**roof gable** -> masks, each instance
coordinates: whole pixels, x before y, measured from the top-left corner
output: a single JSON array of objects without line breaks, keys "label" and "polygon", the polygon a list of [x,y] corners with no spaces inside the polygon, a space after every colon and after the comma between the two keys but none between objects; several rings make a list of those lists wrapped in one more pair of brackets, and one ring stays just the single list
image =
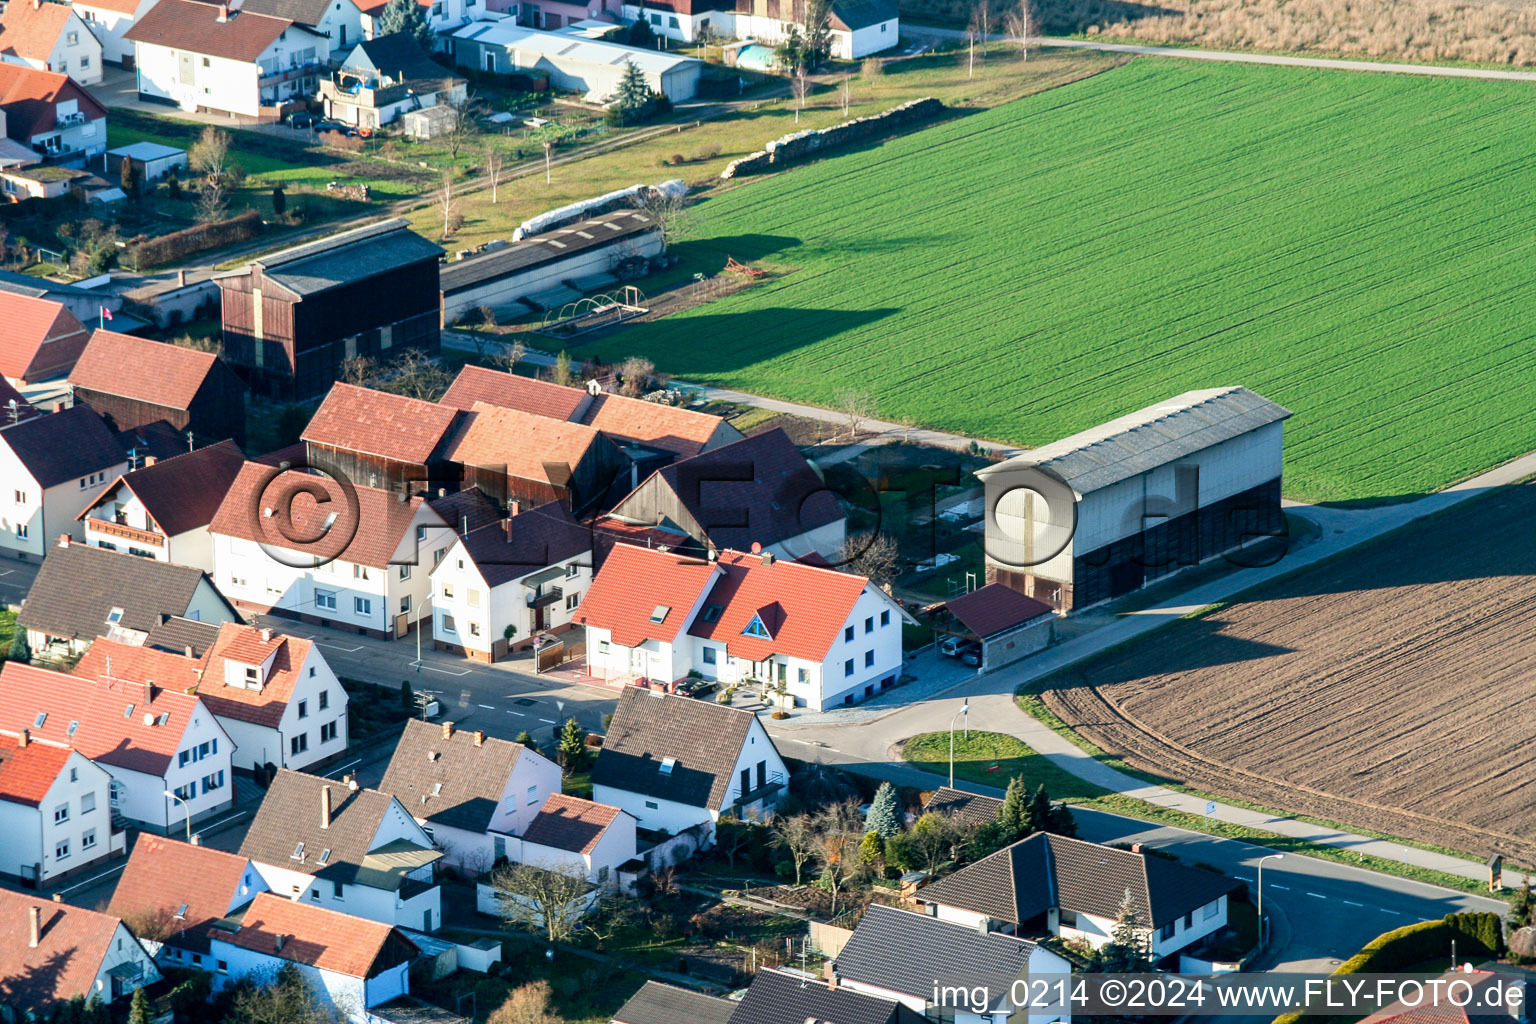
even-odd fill
[{"label": "roof gable", "polygon": [[59,412],[22,421],[0,431],[0,444],[7,445],[43,489],[125,464],[126,458],[116,436],[97,413],[88,406],[80,405]]},{"label": "roof gable", "polygon": [[[71,7],[65,3],[50,2],[35,3],[23,0],[21,2],[9,3],[0,18],[0,51],[30,60],[47,61],[51,56],[67,26],[75,17]],[[82,21],[76,31],[91,32]]]},{"label": "roof gable", "polygon": [[710,447],[740,439],[741,432],[719,416],[611,394],[595,396],[582,415],[583,422],[618,440],[638,443],[672,452],[684,457],[693,456]]},{"label": "roof gable", "polygon": [[190,408],[200,389],[217,369],[218,357],[213,353],[105,330],[95,330],[69,376],[71,387],[131,399],[145,403],[184,411]]},{"label": "roof gable", "polygon": [[501,469],[510,477],[552,483],[550,467],[566,466],[573,469],[581,464],[595,445],[609,444],[595,429],[522,411],[476,402],[449,445],[448,458],[466,466]]},{"label": "roof gable", "polygon": [[281,959],[356,978],[371,978],[383,970],[408,961],[417,948],[392,926],[290,900],[268,893],[257,895],[233,933],[216,929],[211,936],[228,944]]},{"label": "roof gable", "polygon": [[[37,69],[18,64],[0,63],[0,105],[6,114],[6,133],[9,138],[28,144],[33,137],[51,131],[56,124],[57,104],[62,101],[75,100],[78,112],[90,120],[98,120],[106,116],[105,108],[64,73]],[[38,282],[42,287],[68,287],[53,285],[49,282]]]},{"label": "roof gable", "polygon": [[250,274],[252,266],[261,268],[263,279],[302,298],[345,285],[362,281],[411,265],[427,262],[435,264],[444,252],[440,247],[410,230],[404,218],[391,218],[253,260],[249,267],[224,276],[240,276]]},{"label": "roof gable", "polygon": [[[39,569],[17,620],[22,626],[55,636],[88,639],[108,634],[114,627],[119,631],[146,632],[160,622],[162,615],[186,615],[206,577],[202,570],[75,543],[52,548]],[[229,620],[238,617],[225,601],[223,607]],[[111,622],[115,608],[122,611],[116,622]],[[206,592],[218,595],[210,583]]]},{"label": "roof gable", "polygon": [[[723,573],[705,600],[705,613],[697,616],[689,630],[691,636],[723,642],[731,656],[760,661],[774,654],[817,662],[824,661],[869,584],[865,577],[768,556],[723,551],[717,561]],[[754,620],[763,626],[766,636],[751,630]],[[718,614],[709,614],[718,605]]]},{"label": "roof gable", "polygon": [[[721,571],[713,562],[622,543],[613,546],[573,618],[579,623],[610,630],[613,642],[631,648],[651,639],[671,643],[687,628],[689,613]],[[665,609],[658,619],[658,609]]]},{"label": "roof gable", "polygon": [[585,855],[591,853],[617,818],[626,812],[617,807],[555,792],[548,797],[538,813],[525,829],[522,837],[524,842]]},{"label": "roof gable", "polygon": [[208,525],[245,462],[244,454],[234,442],[226,440],[210,446],[170,458],[122,475],[104,489],[95,501],[76,518],[82,519],[122,488],[132,493],[164,534],[171,537]]},{"label": "roof gable", "polygon": [[758,972],[746,993],[736,1005],[728,1024],[799,1024],[812,1021],[827,1024],[926,1024],[926,1018],[898,1002],[856,991],[845,986],[830,989],[823,979],[786,970],[769,968]]},{"label": "roof gable", "polygon": [[144,832],[136,841],[112,897],[108,911],[117,917],[135,919],[147,915],[157,916],[177,932],[167,939],[178,946],[204,952],[208,947],[208,931],[212,925],[254,897],[255,874],[247,858],[205,846],[198,846]]},{"label": "roof gable", "polygon": [[294,23],[288,19],[271,17],[194,0],[157,0],[154,6],[139,16],[123,36],[126,41],[167,47],[249,63],[255,62]]},{"label": "roof gable", "polygon": [[29,741],[24,746],[14,740],[10,742],[0,742],[0,800],[35,807],[45,798],[72,755],[69,747]]},{"label": "roof gable", "polygon": [[427,464],[449,431],[457,414],[453,408],[404,396],[343,383],[335,383],[303,432],[302,439],[306,443],[382,457],[408,463]]},{"label": "roof gable", "polygon": [[543,757],[519,744],[452,727],[451,722],[440,725],[413,719],[407,722],[379,788],[398,799],[408,812],[417,818],[478,833],[488,829],[519,762],[524,757],[539,758]]},{"label": "roof gable", "polygon": [[560,420],[573,420],[590,397],[584,390],[477,366],[466,364],[440,400],[442,404],[468,412],[481,402],[498,407],[512,409]]},{"label": "roof gable", "polygon": [[[116,917],[31,895],[0,889],[0,934],[8,938],[0,944],[0,1001],[16,1007],[44,1012],[54,1003],[91,994],[96,976],[122,922]],[[41,919],[41,941],[36,948],[20,937],[29,935],[31,912],[36,909]],[[124,941],[137,943],[130,934]]]},{"label": "roof gable", "polygon": [[947,608],[963,627],[982,639],[1042,617],[1054,614],[1054,609],[1049,605],[998,583],[991,583],[948,601]]},{"label": "roof gable", "polygon": [[[484,582],[491,587],[521,578],[590,551],[592,542],[589,528],[576,521],[561,502],[550,502],[521,512],[507,519],[473,530],[459,539],[459,550],[472,561]],[[446,557],[439,569],[447,565]]]}]

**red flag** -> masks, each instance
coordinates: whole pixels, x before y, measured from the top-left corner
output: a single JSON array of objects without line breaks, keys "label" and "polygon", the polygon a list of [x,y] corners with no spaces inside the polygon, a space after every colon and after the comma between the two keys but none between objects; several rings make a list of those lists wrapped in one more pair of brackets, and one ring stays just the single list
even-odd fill
[{"label": "red flag", "polygon": [[103,321],[109,321],[113,319],[113,313],[105,307],[100,307],[100,316]]}]

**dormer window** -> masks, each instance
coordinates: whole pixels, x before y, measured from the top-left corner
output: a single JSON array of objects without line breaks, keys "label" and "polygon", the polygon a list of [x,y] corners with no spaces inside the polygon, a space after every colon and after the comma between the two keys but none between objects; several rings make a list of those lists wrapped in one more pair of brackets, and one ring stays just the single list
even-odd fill
[{"label": "dormer window", "polygon": [[743,630],[743,635],[766,639],[771,639],[771,635],[759,616],[755,614]]}]

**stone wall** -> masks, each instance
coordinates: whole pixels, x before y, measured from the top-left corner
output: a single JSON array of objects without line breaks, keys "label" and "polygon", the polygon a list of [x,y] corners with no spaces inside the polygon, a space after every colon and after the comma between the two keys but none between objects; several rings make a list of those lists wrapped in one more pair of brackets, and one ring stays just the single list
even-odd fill
[{"label": "stone wall", "polygon": [[789,134],[767,143],[765,149],[733,161],[721,172],[724,180],[755,173],[803,160],[821,151],[851,144],[897,131],[911,124],[938,116],[944,109],[942,102],[931,96],[907,102],[878,114],[855,119],[821,130],[808,130]]}]

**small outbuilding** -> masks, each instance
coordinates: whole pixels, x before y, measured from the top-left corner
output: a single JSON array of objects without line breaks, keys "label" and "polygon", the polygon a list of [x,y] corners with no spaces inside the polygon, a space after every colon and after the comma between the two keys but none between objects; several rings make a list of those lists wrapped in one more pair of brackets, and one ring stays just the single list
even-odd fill
[{"label": "small outbuilding", "polygon": [[978,644],[981,650],[980,671],[984,672],[1004,666],[1045,648],[1051,643],[1056,613],[1050,605],[994,582],[948,601],[946,607],[950,634],[963,637]]},{"label": "small outbuilding", "polygon": [[583,93],[590,102],[611,101],[628,64],[638,67],[650,89],[676,103],[693,99],[705,64],[697,59],[663,51],[651,50],[559,32],[544,32],[515,25],[510,19],[499,22],[474,22],[455,33],[451,42],[457,65],[491,73],[530,73],[547,76],[555,88]]},{"label": "small outbuilding", "polygon": [[174,171],[185,172],[188,166],[186,150],[147,141],[143,141],[107,150],[108,171],[111,175],[121,176],[121,162],[127,158],[135,165],[139,181],[154,182],[168,177]]},{"label": "small outbuilding", "polygon": [[423,141],[437,138],[450,132],[459,114],[449,105],[435,105],[420,109],[408,111],[399,116],[405,135],[411,138]]}]

